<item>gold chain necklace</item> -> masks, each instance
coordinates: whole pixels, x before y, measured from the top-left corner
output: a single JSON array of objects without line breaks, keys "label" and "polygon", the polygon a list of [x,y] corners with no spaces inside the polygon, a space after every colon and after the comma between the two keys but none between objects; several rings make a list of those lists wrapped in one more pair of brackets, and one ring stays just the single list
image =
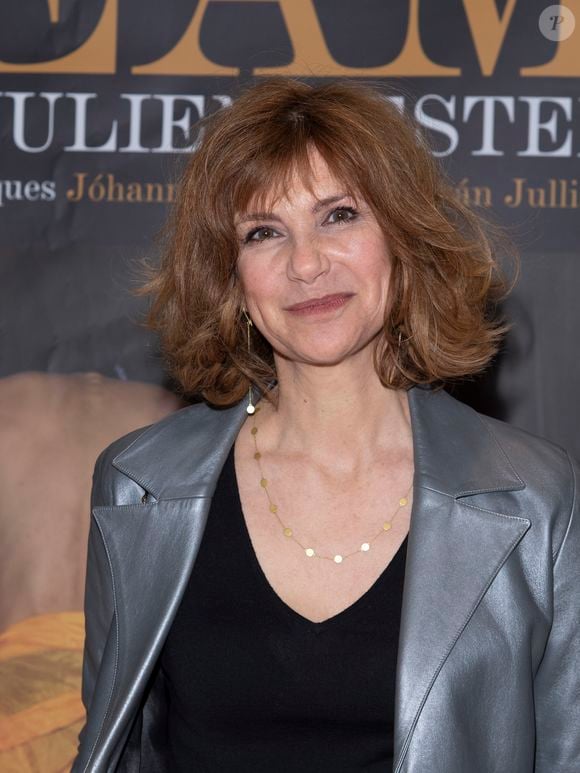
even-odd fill
[{"label": "gold chain necklace", "polygon": [[401,509],[408,505],[408,496],[412,487],[412,482],[404,496],[399,499],[398,504],[390,519],[383,522],[382,526],[371,539],[362,543],[358,549],[346,554],[325,555],[318,552],[310,546],[304,545],[294,534],[293,529],[282,520],[278,512],[278,506],[273,500],[268,487],[269,483],[263,472],[261,461],[261,454],[259,450],[257,441],[258,429],[256,425],[256,415],[260,410],[259,406],[254,408],[251,432],[254,442],[254,458],[258,465],[260,473],[260,485],[267,497],[270,511],[276,518],[286,538],[295,542],[304,552],[307,557],[331,561],[338,565],[348,558],[359,553],[367,553],[376,540],[391,529],[393,521]]}]

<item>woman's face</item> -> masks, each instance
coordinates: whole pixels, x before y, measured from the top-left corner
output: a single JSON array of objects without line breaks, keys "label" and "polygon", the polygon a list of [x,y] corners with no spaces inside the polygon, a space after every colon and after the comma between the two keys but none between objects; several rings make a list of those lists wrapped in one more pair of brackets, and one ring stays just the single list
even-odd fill
[{"label": "woman's face", "polygon": [[239,213],[235,223],[240,244],[238,269],[248,313],[256,326],[273,347],[275,354],[296,362],[318,365],[337,364],[365,349],[382,328],[388,297],[390,266],[389,251],[383,234],[374,215],[366,202],[349,197],[317,151],[312,151],[312,192],[297,178],[283,197],[267,212],[257,213],[251,203],[246,213]]}]

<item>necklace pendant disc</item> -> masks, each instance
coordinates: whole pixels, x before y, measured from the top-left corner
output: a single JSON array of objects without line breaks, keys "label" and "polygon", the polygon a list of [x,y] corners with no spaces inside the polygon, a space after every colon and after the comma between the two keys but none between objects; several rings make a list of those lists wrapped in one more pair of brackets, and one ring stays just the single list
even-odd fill
[{"label": "necklace pendant disc", "polygon": [[314,549],[310,548],[306,548],[305,551],[306,556],[311,557],[312,557],[316,554],[315,553]]},{"label": "necklace pendant disc", "polygon": [[334,562],[338,564],[342,563],[344,557],[339,554],[338,554],[334,556]]}]

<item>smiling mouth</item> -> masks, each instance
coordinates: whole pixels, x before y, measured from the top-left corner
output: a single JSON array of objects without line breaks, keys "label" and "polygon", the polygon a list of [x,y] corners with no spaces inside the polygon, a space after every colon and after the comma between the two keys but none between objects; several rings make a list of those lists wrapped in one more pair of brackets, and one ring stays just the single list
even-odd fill
[{"label": "smiling mouth", "polygon": [[331,310],[339,308],[347,303],[354,295],[354,293],[337,293],[323,296],[319,298],[315,298],[286,307],[285,310],[295,314],[301,315]]}]

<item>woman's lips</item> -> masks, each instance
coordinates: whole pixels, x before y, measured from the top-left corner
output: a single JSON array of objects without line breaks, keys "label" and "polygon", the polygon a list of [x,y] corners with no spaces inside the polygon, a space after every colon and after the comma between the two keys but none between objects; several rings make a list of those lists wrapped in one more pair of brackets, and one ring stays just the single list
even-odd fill
[{"label": "woman's lips", "polygon": [[315,298],[286,307],[286,310],[297,315],[303,315],[314,314],[332,310],[339,308],[347,303],[350,298],[355,294],[352,293],[338,293]]}]

